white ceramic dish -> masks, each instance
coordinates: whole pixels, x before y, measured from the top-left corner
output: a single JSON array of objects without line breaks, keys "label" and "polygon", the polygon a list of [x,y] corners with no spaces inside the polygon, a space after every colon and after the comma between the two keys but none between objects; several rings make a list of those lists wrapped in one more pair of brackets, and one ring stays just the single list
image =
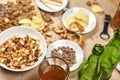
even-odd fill
[{"label": "white ceramic dish", "polygon": [[43,4],[40,0],[37,0],[35,1],[38,7],[43,10],[49,12],[57,12],[61,10],[65,7],[66,7],[67,3],[68,5],[68,0],[62,0],[63,4],[60,6],[53,5],[51,4],[47,4],[48,6],[52,8],[52,9],[49,8]]},{"label": "white ceramic dish", "polygon": [[83,60],[83,52],[81,48],[74,42],[69,40],[60,40],[53,42],[48,48],[47,52],[46,57],[51,57],[51,52],[54,48],[55,49],[59,47],[66,46],[67,48],[67,46],[74,49],[76,53],[75,52],[76,58],[76,63],[70,67],[70,71],[74,71],[75,70],[79,67]]},{"label": "white ceramic dish", "polygon": [[[83,12],[87,13],[89,17],[89,20],[88,25],[83,32],[80,33],[83,34],[87,33],[91,31],[95,28],[96,24],[96,18],[94,14],[92,12],[85,8],[75,7],[73,8],[71,8],[66,11],[63,15],[62,18],[62,22],[67,29],[69,30],[69,27],[66,23],[67,18],[71,16],[73,16],[77,13],[82,11]],[[79,33],[81,32],[76,32]]]},{"label": "white ceramic dish", "polygon": [[28,27],[24,27],[16,26],[18,27],[14,27],[7,29],[4,31],[0,33],[0,45],[6,41],[8,39],[14,36],[14,35],[18,35],[22,37],[26,37],[24,36],[29,35],[32,37],[36,39],[39,39],[40,40],[39,47],[42,53],[42,56],[39,57],[37,62],[33,63],[35,64],[24,69],[12,69],[8,67],[4,64],[1,64],[0,62],[0,66],[8,70],[13,71],[19,72],[22,71],[26,71],[31,69],[37,66],[37,64],[38,66],[40,62],[41,64],[41,62],[44,58],[46,54],[47,50],[47,47],[46,42],[44,38],[38,31]]}]

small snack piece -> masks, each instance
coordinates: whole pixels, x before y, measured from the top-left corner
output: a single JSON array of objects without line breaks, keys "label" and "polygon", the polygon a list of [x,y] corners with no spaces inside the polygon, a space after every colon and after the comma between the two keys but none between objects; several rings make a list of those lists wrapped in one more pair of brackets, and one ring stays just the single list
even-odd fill
[{"label": "small snack piece", "polygon": [[4,18],[4,22],[7,23],[11,21],[7,18]]},{"label": "small snack piece", "polygon": [[31,27],[32,27],[38,30],[41,30],[45,28],[45,23],[42,18],[39,18],[35,16],[32,17],[32,22]]},{"label": "small snack piece", "polygon": [[91,6],[92,5],[90,1],[88,1],[86,2],[87,6]]},{"label": "small snack piece", "polygon": [[84,27],[82,26],[77,22],[72,22],[69,26],[71,27],[69,27],[71,31],[76,32],[80,31],[80,32],[84,31]]},{"label": "small snack piece", "polygon": [[41,30],[40,31],[40,32],[44,37],[47,41],[48,36],[50,39],[52,37],[52,33],[49,31],[51,30],[49,26],[45,26],[45,28]]},{"label": "small snack piece", "polygon": [[43,18],[39,18],[35,16],[32,17],[32,22],[33,22],[37,24],[43,24],[44,23],[42,19]]},{"label": "small snack piece", "polygon": [[73,22],[69,25],[69,29],[74,32],[78,32],[79,30],[79,26],[78,28],[79,24],[80,23],[74,22]]},{"label": "small snack piece", "polygon": [[104,12],[103,8],[98,4],[94,4],[91,6],[91,10],[96,13],[101,12],[101,13]]},{"label": "small snack piece", "polygon": [[81,34],[77,34],[78,40],[78,44],[79,46],[83,46],[84,45],[83,36]]},{"label": "small snack piece", "polygon": [[60,25],[61,26],[53,27],[52,29],[55,33],[59,34],[64,33],[68,32],[67,31],[64,27]]},{"label": "small snack piece", "polygon": [[68,25],[69,25],[74,22],[76,22],[76,20],[74,16],[71,16],[67,18],[66,23]]},{"label": "small snack piece", "polygon": [[31,20],[29,19],[21,19],[21,21],[20,19],[18,23],[26,26],[30,26],[31,22]]},{"label": "small snack piece", "polygon": [[45,12],[41,11],[41,15],[43,20],[45,21],[46,25],[50,25],[50,24],[54,23],[50,15],[51,14],[49,14]]},{"label": "small snack piece", "polygon": [[84,12],[79,12],[75,15],[75,19],[77,19],[77,20],[85,22],[87,24],[88,24],[89,18],[88,14]]},{"label": "small snack piece", "polygon": [[48,47],[52,42],[53,41],[47,40],[46,39],[47,45]]}]

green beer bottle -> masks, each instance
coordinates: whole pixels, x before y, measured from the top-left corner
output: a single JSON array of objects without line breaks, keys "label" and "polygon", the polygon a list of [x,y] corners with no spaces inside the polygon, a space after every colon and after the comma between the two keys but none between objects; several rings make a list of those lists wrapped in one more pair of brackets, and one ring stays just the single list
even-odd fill
[{"label": "green beer bottle", "polygon": [[93,53],[89,56],[88,60],[82,63],[79,69],[79,73],[78,71],[80,79],[81,80],[98,80],[95,78],[99,78],[96,76],[95,75],[99,74],[100,68],[100,57],[104,49],[104,47],[100,44],[96,44],[93,49],[92,52]]},{"label": "green beer bottle", "polygon": [[101,61],[100,62],[101,68],[105,76],[101,76],[103,77],[103,80],[108,80],[108,79],[111,75],[113,70],[116,66],[117,64],[120,60],[120,29],[118,30],[117,31],[114,35],[112,39],[110,41],[105,47],[103,52],[101,56]]}]

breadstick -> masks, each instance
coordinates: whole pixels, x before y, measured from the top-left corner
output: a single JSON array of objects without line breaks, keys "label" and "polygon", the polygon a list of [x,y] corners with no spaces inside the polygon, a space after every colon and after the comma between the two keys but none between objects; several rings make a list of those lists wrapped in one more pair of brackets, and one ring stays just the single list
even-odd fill
[{"label": "breadstick", "polygon": [[45,2],[43,1],[45,0],[40,0],[46,7],[52,10],[56,10],[51,7]]},{"label": "breadstick", "polygon": [[56,0],[42,0],[43,2],[48,3],[53,5],[60,6],[62,5],[62,1]]}]

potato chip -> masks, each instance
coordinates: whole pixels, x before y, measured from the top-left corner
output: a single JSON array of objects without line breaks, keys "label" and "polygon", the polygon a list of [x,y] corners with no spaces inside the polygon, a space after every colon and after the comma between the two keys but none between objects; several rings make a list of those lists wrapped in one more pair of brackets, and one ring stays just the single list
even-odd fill
[{"label": "potato chip", "polygon": [[[78,13],[76,13],[74,16],[71,16],[67,18],[66,23],[69,26],[70,30],[72,30],[72,31],[83,31],[83,28],[87,27],[89,21],[89,17],[87,13],[84,12],[78,12]],[[76,24],[79,24],[80,26],[77,25]],[[73,24],[73,23],[76,23],[76,24]],[[82,28],[82,29],[79,29]],[[72,25],[71,24],[72,24]]]},{"label": "potato chip", "polygon": [[88,26],[88,21],[87,23],[83,21],[77,20],[78,23],[85,28],[86,27]]},{"label": "potato chip", "polygon": [[68,25],[69,25],[74,22],[76,22],[75,18],[73,17],[75,16],[71,16],[67,18],[66,23]]},{"label": "potato chip", "polygon": [[98,4],[94,4],[91,6],[91,10],[96,13],[99,12],[104,12],[103,8],[99,5]]},{"label": "potato chip", "polygon": [[31,20],[29,19],[21,19],[21,21],[20,19],[18,23],[21,24],[30,24],[31,22]]},{"label": "potato chip", "polygon": [[88,23],[89,17],[87,13],[83,12],[78,12],[75,16],[76,19],[83,21],[86,23]]}]

